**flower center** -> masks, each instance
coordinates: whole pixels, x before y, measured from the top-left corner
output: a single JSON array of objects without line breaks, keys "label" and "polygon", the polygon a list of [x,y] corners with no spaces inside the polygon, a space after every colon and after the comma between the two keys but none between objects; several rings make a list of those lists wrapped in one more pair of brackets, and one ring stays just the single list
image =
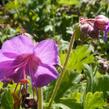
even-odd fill
[{"label": "flower center", "polygon": [[41,62],[39,58],[33,54],[24,54],[17,56],[17,57],[14,62],[15,63],[13,63],[15,67],[16,73],[20,70],[20,75],[19,73],[20,77],[20,82],[23,84],[27,83],[27,77],[28,73],[30,75],[31,72],[29,71],[35,72],[36,71],[38,66]]}]

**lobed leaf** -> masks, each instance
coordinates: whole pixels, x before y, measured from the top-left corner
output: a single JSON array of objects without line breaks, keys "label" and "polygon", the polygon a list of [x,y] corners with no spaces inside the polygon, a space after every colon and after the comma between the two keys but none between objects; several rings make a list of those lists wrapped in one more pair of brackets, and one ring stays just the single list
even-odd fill
[{"label": "lobed leaf", "polygon": [[103,93],[101,92],[95,92],[94,94],[90,92],[88,93],[87,94],[84,101],[84,109],[103,109],[103,107],[105,104],[103,97]]}]

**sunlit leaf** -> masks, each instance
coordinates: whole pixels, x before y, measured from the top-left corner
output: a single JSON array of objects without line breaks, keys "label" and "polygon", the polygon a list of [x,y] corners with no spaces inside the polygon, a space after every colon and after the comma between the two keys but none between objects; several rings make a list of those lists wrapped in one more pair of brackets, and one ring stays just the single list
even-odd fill
[{"label": "sunlit leaf", "polygon": [[[76,70],[81,72],[84,68],[84,64],[89,64],[94,63],[94,57],[92,53],[91,55],[91,51],[90,47],[89,47],[85,45],[81,46],[79,46],[75,49],[73,50],[70,56],[69,61],[67,66],[67,70]],[[60,56],[61,62],[64,63],[64,60],[66,56],[66,53],[61,53]]]},{"label": "sunlit leaf", "polygon": [[78,0],[59,0],[57,1],[59,4],[72,5],[77,5],[81,2]]},{"label": "sunlit leaf", "polygon": [[84,109],[103,109],[103,107],[105,104],[103,97],[103,93],[101,92],[95,92],[94,94],[90,92],[88,93],[87,94],[85,98],[84,105]]},{"label": "sunlit leaf", "polygon": [[22,6],[22,5],[26,5],[25,6],[30,3],[30,0],[20,0],[22,1],[16,0],[12,0],[14,1],[10,1],[5,5],[5,9],[9,11],[10,10],[11,10],[15,11],[17,8],[17,12]]}]

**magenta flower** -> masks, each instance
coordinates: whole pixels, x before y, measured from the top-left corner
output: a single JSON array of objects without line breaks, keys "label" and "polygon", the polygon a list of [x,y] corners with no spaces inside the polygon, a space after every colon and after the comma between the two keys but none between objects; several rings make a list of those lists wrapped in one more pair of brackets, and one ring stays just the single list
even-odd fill
[{"label": "magenta flower", "polygon": [[109,20],[106,16],[102,15],[99,15],[95,17],[95,22],[94,22],[96,26],[98,29],[103,31],[104,30],[106,25],[108,24]]},{"label": "magenta flower", "polygon": [[109,21],[108,23],[105,27],[104,34],[104,40],[107,41],[107,38],[109,30]]},{"label": "magenta flower", "polygon": [[97,17],[96,15],[95,21],[95,25],[99,30],[104,31],[104,41],[107,41],[107,38],[109,30],[109,20],[106,16],[102,15],[98,15]]},{"label": "magenta flower", "polygon": [[27,79],[27,76],[30,76],[32,83],[33,86],[37,87],[41,87],[46,85],[57,78],[58,76],[58,74],[54,66],[58,64],[58,54],[56,42],[51,39],[44,40],[38,43],[36,43],[34,44],[31,39],[24,34],[22,35],[20,35],[13,38],[4,42],[0,51],[0,80],[3,81],[10,80],[10,79],[17,83]]}]

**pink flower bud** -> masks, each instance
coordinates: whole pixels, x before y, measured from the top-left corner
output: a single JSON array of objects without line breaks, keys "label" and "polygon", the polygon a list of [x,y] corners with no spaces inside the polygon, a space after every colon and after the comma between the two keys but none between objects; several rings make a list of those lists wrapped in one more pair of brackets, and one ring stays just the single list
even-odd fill
[{"label": "pink flower bud", "polygon": [[87,33],[93,31],[94,27],[93,29],[94,26],[94,23],[93,23],[87,20],[90,20],[86,18],[80,18],[80,28],[82,32]]},{"label": "pink flower bud", "polygon": [[95,24],[94,25],[100,30],[105,30],[105,26],[108,24],[109,20],[108,18],[103,15],[99,15],[95,17]]},{"label": "pink flower bud", "polygon": [[98,36],[99,32],[97,28],[95,28],[94,21],[95,23],[95,19],[94,19],[80,18],[80,22],[79,20],[80,24],[80,29],[82,33],[86,36],[88,36],[94,38],[98,38]]},{"label": "pink flower bud", "polygon": [[86,23],[82,25],[81,26],[81,30],[82,32],[87,33],[94,30],[93,29],[93,28],[90,24]]}]

